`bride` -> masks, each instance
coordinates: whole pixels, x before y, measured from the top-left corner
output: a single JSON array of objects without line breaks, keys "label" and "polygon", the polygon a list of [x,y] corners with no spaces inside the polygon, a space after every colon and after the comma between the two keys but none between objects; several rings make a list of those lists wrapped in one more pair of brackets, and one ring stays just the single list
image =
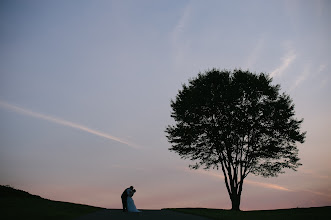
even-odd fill
[{"label": "bride", "polygon": [[136,191],[134,188],[128,196],[127,199],[127,208],[128,212],[142,212],[140,211],[136,208],[136,207],[134,203],[134,199],[133,201],[132,197]]}]

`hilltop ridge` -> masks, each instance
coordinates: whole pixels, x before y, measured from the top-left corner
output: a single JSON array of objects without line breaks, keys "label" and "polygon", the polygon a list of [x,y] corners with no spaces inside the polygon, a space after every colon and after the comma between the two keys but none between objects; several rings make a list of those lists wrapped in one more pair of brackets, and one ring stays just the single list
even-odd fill
[{"label": "hilltop ridge", "polygon": [[40,196],[31,194],[22,190],[16,189],[10,186],[6,185],[0,185],[0,217],[2,220],[23,219],[27,220],[28,219],[38,220],[51,219],[73,219],[86,214],[98,211],[104,209],[102,208],[85,205],[66,202],[54,201],[40,197]]},{"label": "hilltop ridge", "polygon": [[38,198],[42,199],[43,198],[37,195],[33,195],[29,193],[22,190],[16,189],[12,187],[9,185],[0,185],[0,197],[7,197],[24,198]]}]

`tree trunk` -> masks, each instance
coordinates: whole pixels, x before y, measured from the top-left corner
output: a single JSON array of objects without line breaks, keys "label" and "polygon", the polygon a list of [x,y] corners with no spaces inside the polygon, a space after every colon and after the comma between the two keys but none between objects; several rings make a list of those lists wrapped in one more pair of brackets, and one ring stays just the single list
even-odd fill
[{"label": "tree trunk", "polygon": [[232,209],[230,210],[236,211],[240,211],[240,201],[241,197],[240,193],[238,196],[237,194],[233,193],[230,197],[232,205]]}]

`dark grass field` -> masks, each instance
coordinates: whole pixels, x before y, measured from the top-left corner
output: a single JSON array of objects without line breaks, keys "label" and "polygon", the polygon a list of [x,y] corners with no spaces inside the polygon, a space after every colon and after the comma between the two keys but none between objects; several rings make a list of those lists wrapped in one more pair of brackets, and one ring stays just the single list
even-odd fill
[{"label": "dark grass field", "polygon": [[28,193],[21,190],[14,189],[8,186],[0,186],[0,219],[5,220],[11,220],[15,219],[30,220],[48,219],[52,220],[59,219],[67,220],[72,219],[93,212],[98,211],[103,209],[101,208],[64,202],[53,201],[36,196]]},{"label": "dark grass field", "polygon": [[326,207],[302,208],[288,209],[274,210],[252,211],[237,211],[214,209],[191,208],[169,209],[174,211],[203,216],[211,219],[222,220],[322,220],[331,219],[331,206]]},{"label": "dark grass field", "polygon": [[[88,214],[103,210],[103,208],[94,207],[85,205],[63,202],[54,201],[42,198],[38,196],[30,194],[21,190],[14,189],[8,186],[0,186],[0,219],[5,220],[16,220],[14,219],[33,220],[49,219],[52,220],[58,219],[65,220],[73,220],[80,216],[84,216]],[[301,208],[278,210],[252,211],[244,211],[236,212],[228,210],[196,208],[187,208],[165,209],[168,210],[206,217],[210,219],[225,220],[288,220],[324,220],[331,219],[331,206],[326,207]],[[131,219],[139,218],[142,219],[149,219],[148,216],[149,212],[146,212],[145,215],[130,215]],[[119,214],[113,210],[105,210],[105,213],[109,211],[115,215],[117,213],[121,219],[126,219],[125,216],[119,215],[123,212],[118,211]],[[159,211],[159,216],[163,213]],[[101,219],[106,219],[101,215]],[[154,211],[156,214],[157,210]]]}]

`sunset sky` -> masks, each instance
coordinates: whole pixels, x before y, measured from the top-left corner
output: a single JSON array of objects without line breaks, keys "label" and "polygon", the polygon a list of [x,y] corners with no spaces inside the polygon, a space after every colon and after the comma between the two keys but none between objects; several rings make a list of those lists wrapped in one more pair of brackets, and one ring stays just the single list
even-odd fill
[{"label": "sunset sky", "polygon": [[234,1],[138,0],[108,1],[104,0],[28,0],[1,0],[0,5],[0,185],[9,185],[49,199],[86,204],[108,208],[121,208],[120,195],[125,188],[132,185],[137,189],[134,199],[138,209],[158,209],[170,207],[199,207],[229,209],[231,205],[221,171],[189,170],[190,161],[181,160],[176,153],[168,151],[169,146],[164,131],[167,125],[175,123],[170,116],[170,100],[175,97],[182,84],[199,73],[212,68],[229,69],[239,68],[258,73],[268,73],[293,100],[297,119],[304,118],[301,131],[307,131],[306,143],[298,145],[302,165],[297,172],[287,170],[276,178],[264,178],[251,175],[245,180],[241,205],[242,210],[278,209],[285,208],[323,206],[331,206],[331,113],[331,68],[330,64],[331,56],[331,1],[309,0]]}]

